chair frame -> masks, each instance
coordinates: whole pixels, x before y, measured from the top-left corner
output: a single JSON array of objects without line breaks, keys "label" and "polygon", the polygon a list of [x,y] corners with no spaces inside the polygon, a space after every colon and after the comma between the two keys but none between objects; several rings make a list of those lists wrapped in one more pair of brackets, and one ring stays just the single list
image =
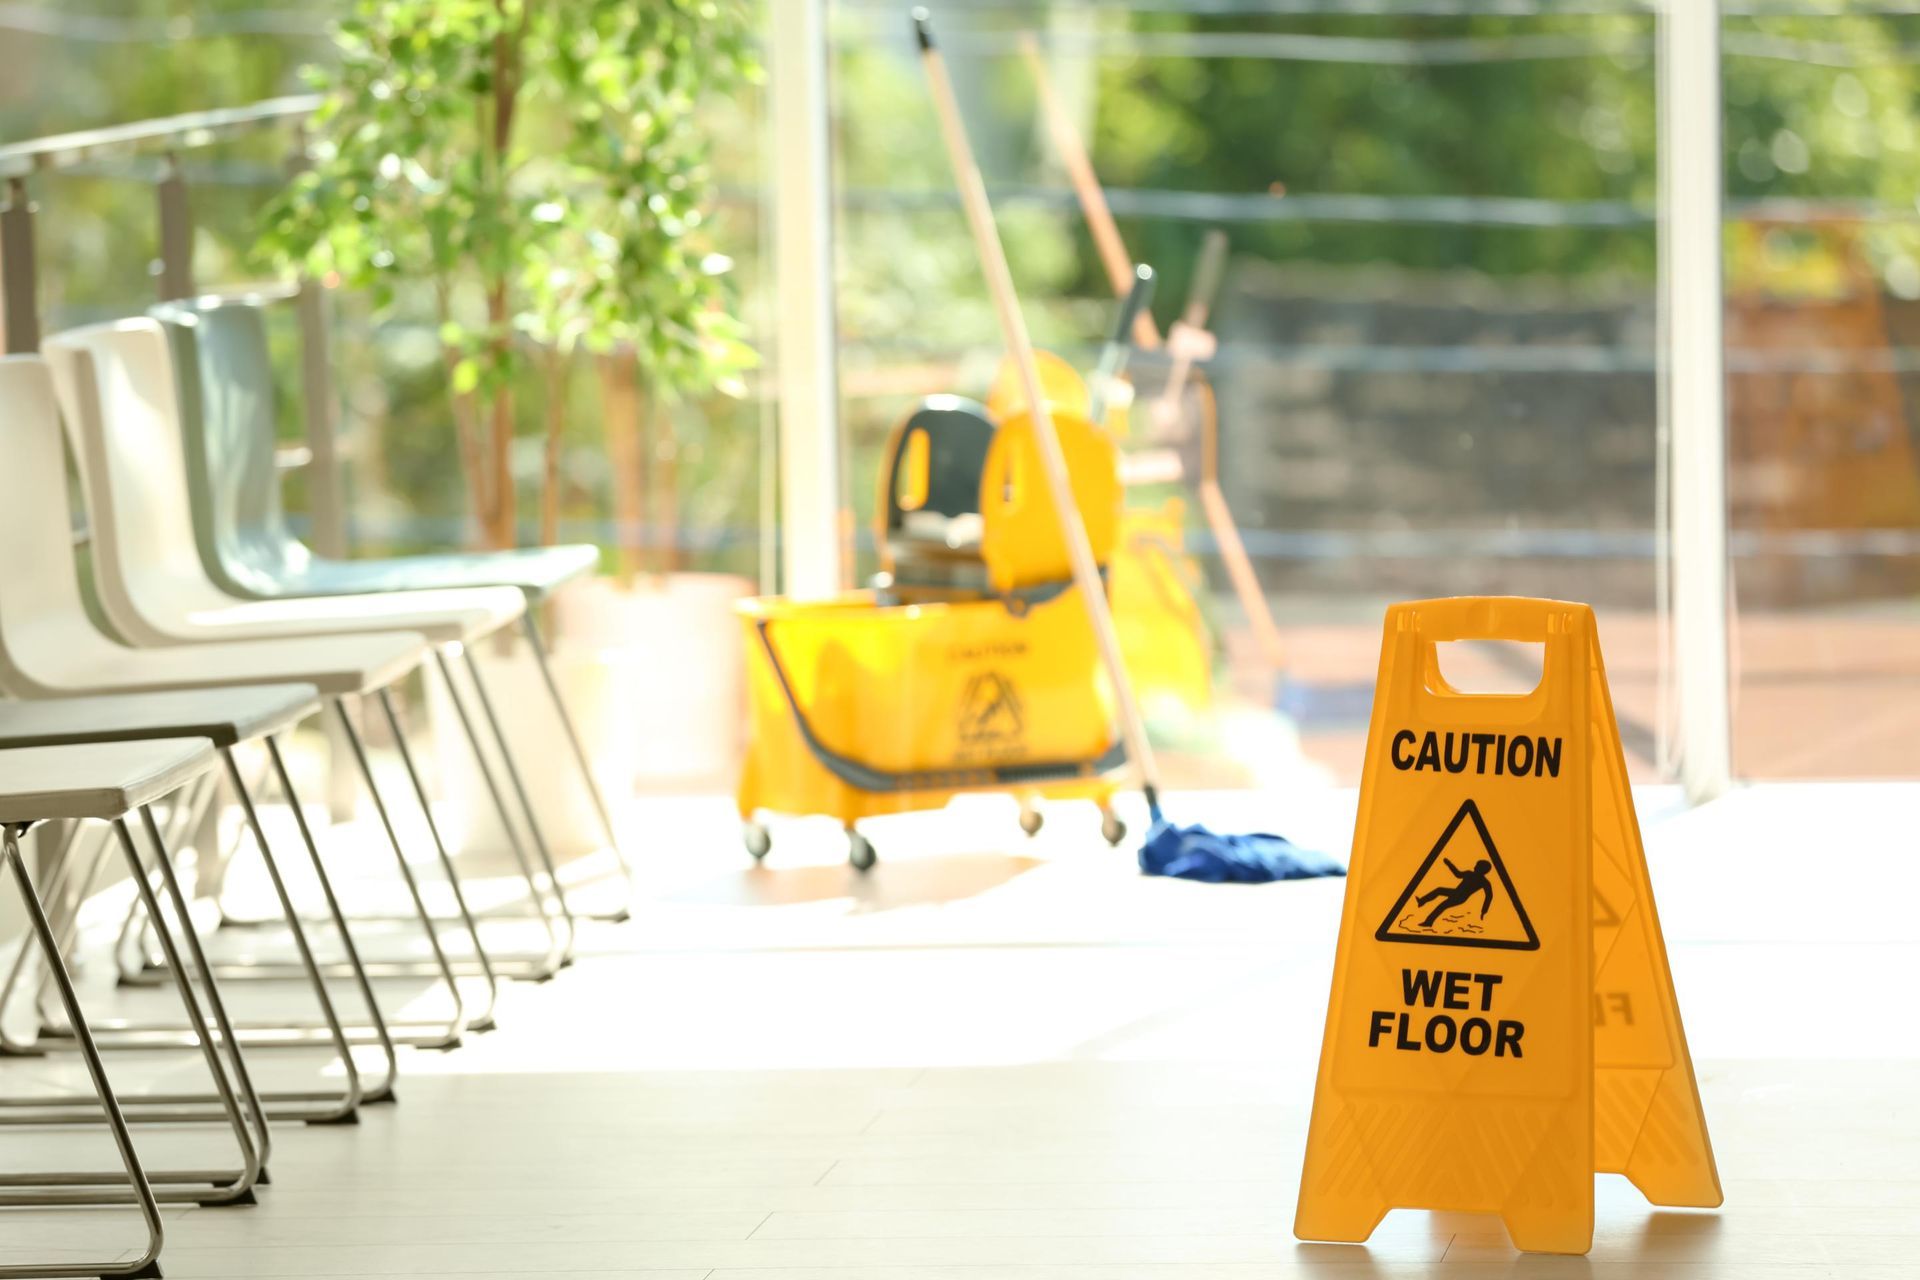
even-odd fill
[{"label": "chair frame", "polygon": [[[125,1199],[138,1207],[146,1231],[146,1244],[136,1259],[63,1264],[0,1264],[0,1279],[21,1280],[68,1276],[135,1277],[159,1276],[157,1261],[166,1237],[158,1196],[145,1170],[100,1053],[91,1038],[77,993],[19,840],[35,823],[8,823],[0,831],[0,860],[9,870],[23,901],[31,936],[39,946],[61,1003],[77,1030],[80,1051],[120,1159],[127,1189]],[[36,1195],[0,1187],[0,1205],[39,1203]]]},{"label": "chair frame", "polygon": [[[321,593],[320,583],[287,582],[283,568],[295,564],[322,568],[370,563],[330,560],[314,552],[287,527],[280,509],[274,450],[272,369],[265,361],[267,308],[292,294],[257,289],[164,302],[148,313],[164,327],[172,359],[177,424],[186,463],[195,544],[206,574],[219,588],[240,599],[267,599]],[[553,676],[548,653],[534,615],[545,591],[511,572],[511,553],[473,553],[453,558],[470,567],[490,559],[500,566],[492,584],[518,586],[529,598],[520,629],[536,663],[576,767],[628,891],[630,901],[600,917],[619,921],[630,915],[634,872],[572,715]],[[238,456],[216,459],[216,436],[224,437]],[[208,335],[217,332],[223,351],[210,353]],[[242,496],[253,505],[250,513],[239,508]],[[421,580],[414,587],[453,585]]]}]

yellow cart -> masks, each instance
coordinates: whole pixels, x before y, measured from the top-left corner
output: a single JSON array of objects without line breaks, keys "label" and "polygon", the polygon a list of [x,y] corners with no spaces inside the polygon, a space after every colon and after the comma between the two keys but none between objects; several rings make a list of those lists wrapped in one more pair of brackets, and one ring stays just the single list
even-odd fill
[{"label": "yellow cart", "polygon": [[[1109,575],[1109,594],[1124,661],[1150,723],[1182,726],[1207,713],[1213,706],[1213,638],[1198,602],[1205,580],[1197,560],[1185,548],[1186,503],[1169,497],[1156,505],[1129,505],[1123,511]],[[1045,392],[1054,411],[1085,415],[1092,405],[1088,386],[1073,367],[1048,351],[1035,352]],[[1004,360],[996,374],[984,411],[985,419],[997,418],[1025,404],[1013,363]],[[1111,404],[1102,425],[1117,442],[1124,442],[1128,431],[1130,399]],[[1172,480],[1180,480],[1176,457]]]},{"label": "yellow cart", "polygon": [[[966,792],[1007,792],[1022,801],[1022,826],[1038,830],[1036,799],[1089,799],[1101,807],[1104,838],[1117,844],[1126,831],[1109,804],[1126,757],[1114,724],[1112,691],[1100,667],[1085,603],[1073,586],[1057,518],[1048,500],[1031,425],[1022,413],[993,430],[982,456],[961,446],[981,438],[961,417],[934,418],[923,409],[898,429],[883,477],[886,556],[898,589],[856,592],[816,602],[763,597],[738,606],[746,633],[751,733],[737,798],[748,850],[758,860],[772,848],[765,814],[832,815],[848,830],[850,862],[862,871],[875,863],[875,850],[855,824],[874,815],[933,809]],[[1054,414],[1096,558],[1104,566],[1111,557],[1119,519],[1120,489],[1113,441],[1083,418]],[[952,492],[952,476],[928,476],[934,458],[978,458],[974,511],[929,511],[926,504]],[[953,560],[969,555],[969,538],[978,534],[970,553],[979,568],[979,591],[956,587]],[[916,587],[917,542],[925,542],[937,581]]]},{"label": "yellow cart", "polygon": [[1157,506],[1129,506],[1123,511],[1119,540],[1110,575],[1110,597],[1123,656],[1149,723],[1182,723],[1207,712],[1213,704],[1212,636],[1196,599],[1203,588],[1202,570],[1184,547],[1186,503],[1170,497]]}]

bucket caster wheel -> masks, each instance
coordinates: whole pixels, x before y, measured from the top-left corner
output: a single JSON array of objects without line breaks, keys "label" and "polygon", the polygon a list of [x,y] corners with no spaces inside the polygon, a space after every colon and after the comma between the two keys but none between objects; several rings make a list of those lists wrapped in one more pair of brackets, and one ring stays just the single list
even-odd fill
[{"label": "bucket caster wheel", "polygon": [[1110,847],[1118,846],[1125,838],[1128,830],[1125,823],[1111,810],[1102,808],[1101,835]]},{"label": "bucket caster wheel", "polygon": [[763,824],[749,822],[742,827],[743,842],[746,850],[756,863],[762,863],[771,849],[771,834]]},{"label": "bucket caster wheel", "polygon": [[1019,817],[1019,825],[1023,832],[1030,837],[1037,836],[1044,826],[1044,815],[1035,808],[1023,804]]},{"label": "bucket caster wheel", "polygon": [[870,871],[877,862],[877,855],[873,845],[868,839],[857,831],[848,828],[848,861],[854,870],[864,873]]}]

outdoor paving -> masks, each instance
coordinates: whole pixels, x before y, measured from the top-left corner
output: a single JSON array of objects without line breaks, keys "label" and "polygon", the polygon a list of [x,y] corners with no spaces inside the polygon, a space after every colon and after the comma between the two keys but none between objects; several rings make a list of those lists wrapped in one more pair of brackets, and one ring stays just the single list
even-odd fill
[{"label": "outdoor paving", "polygon": [[[1912,778],[1920,775],[1920,604],[1874,612],[1736,615],[1732,631],[1735,774],[1748,779]],[[1376,621],[1290,623],[1281,616],[1288,662],[1279,699],[1292,714],[1302,754],[1344,784],[1359,780],[1380,643],[1380,624]],[[1653,614],[1603,610],[1598,613],[1603,651],[1630,771],[1637,782],[1657,781],[1675,740],[1671,673],[1662,668],[1664,623]],[[1455,678],[1485,689],[1512,691],[1528,686],[1523,646],[1491,642],[1466,645],[1448,668]],[[1274,677],[1263,670],[1247,635],[1230,631],[1228,677],[1242,711],[1275,705]]]}]

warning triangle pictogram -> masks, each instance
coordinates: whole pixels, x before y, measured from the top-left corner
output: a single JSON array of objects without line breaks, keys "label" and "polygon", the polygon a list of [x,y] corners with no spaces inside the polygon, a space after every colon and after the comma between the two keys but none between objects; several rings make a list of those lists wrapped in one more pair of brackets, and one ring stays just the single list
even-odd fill
[{"label": "warning triangle pictogram", "polygon": [[972,743],[1019,738],[1023,725],[1021,701],[1011,681],[1002,673],[989,671],[972,677],[963,689],[958,734],[963,742]]},{"label": "warning triangle pictogram", "polygon": [[1621,925],[1622,917],[1596,886],[1593,891],[1594,905],[1594,918],[1593,923],[1595,928],[1614,928]]},{"label": "warning triangle pictogram", "polygon": [[[1538,950],[1540,942],[1476,803],[1471,799],[1464,801],[1376,930],[1376,940],[1514,950]],[[1455,844],[1463,823],[1469,818],[1483,853],[1472,850],[1472,838],[1464,836]]]}]

